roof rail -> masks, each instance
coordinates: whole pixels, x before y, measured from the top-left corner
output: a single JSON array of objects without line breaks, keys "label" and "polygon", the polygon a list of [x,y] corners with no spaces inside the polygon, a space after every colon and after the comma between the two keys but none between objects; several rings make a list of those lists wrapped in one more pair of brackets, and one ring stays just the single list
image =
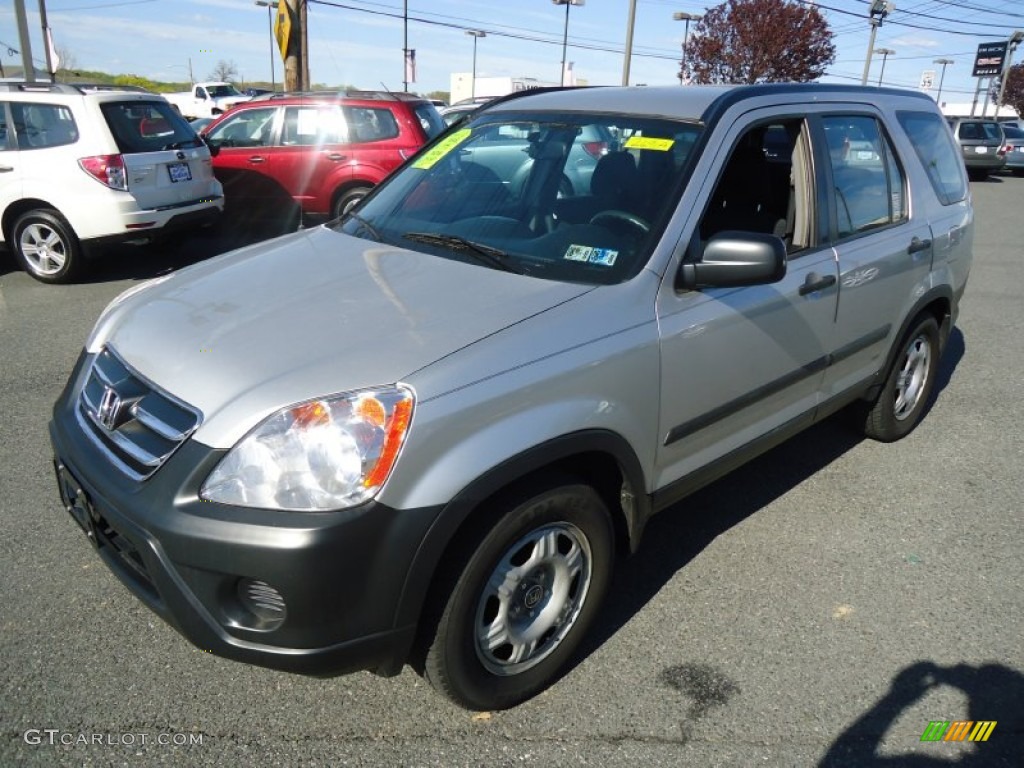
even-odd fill
[{"label": "roof rail", "polygon": [[290,91],[261,94],[254,97],[250,101],[258,101],[288,98],[346,98],[387,101],[418,101],[427,99],[418,95],[404,92],[355,90],[319,90],[315,91]]},{"label": "roof rail", "polygon": [[33,92],[50,93],[75,93],[79,91],[67,84],[49,82],[47,81],[5,81],[0,83],[0,90],[9,92],[16,91],[29,93]]},{"label": "roof rail", "polygon": [[140,86],[97,83],[56,83],[45,81],[5,81],[0,83],[0,90],[10,92],[14,91],[28,93],[75,93],[82,94],[102,91],[107,92],[123,91],[131,92],[148,93],[152,92]]}]

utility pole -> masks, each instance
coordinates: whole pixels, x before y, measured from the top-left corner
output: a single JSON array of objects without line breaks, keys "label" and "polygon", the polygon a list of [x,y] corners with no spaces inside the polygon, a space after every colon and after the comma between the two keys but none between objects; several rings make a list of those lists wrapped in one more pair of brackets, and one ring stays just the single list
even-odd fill
[{"label": "utility pole", "polygon": [[636,9],[636,0],[630,0],[629,13],[627,25],[627,33],[624,58],[622,80],[622,85],[628,87],[629,83],[632,48]]},{"label": "utility pole", "polygon": [[285,0],[284,7],[279,6],[278,18],[274,28],[279,41],[284,40],[286,44],[284,56],[284,92],[303,90],[302,42],[303,34],[300,30],[301,22],[301,17],[299,13],[299,3],[305,0]]},{"label": "utility pole", "polygon": [[409,73],[408,58],[408,0],[404,0],[403,15],[403,92],[408,92],[408,77]]},{"label": "utility pole", "polygon": [[299,28],[301,40],[300,44],[301,56],[301,81],[299,86],[299,90],[311,90],[308,55],[308,38],[307,34],[308,26],[307,12],[308,4],[308,0],[299,0],[300,4],[299,9]]}]

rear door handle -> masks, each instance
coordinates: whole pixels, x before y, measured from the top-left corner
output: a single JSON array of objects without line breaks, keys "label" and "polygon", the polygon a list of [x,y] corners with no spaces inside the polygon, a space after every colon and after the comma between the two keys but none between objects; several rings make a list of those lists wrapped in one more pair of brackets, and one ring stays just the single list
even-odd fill
[{"label": "rear door handle", "polygon": [[0,165],[0,173],[4,173],[13,171],[14,169],[13,167]]},{"label": "rear door handle", "polygon": [[330,152],[326,154],[327,159],[337,162],[347,159],[347,156],[339,153],[334,152]]},{"label": "rear door handle", "polygon": [[266,157],[260,156],[252,156],[247,160],[251,163],[260,163],[265,162]]},{"label": "rear door handle", "polygon": [[828,288],[836,283],[836,277],[833,275],[820,276],[816,273],[812,272],[807,275],[804,283],[799,287],[799,295],[804,296]]},{"label": "rear door handle", "polygon": [[932,247],[932,243],[931,239],[922,240],[915,235],[907,249],[907,254],[912,254],[930,249]]}]

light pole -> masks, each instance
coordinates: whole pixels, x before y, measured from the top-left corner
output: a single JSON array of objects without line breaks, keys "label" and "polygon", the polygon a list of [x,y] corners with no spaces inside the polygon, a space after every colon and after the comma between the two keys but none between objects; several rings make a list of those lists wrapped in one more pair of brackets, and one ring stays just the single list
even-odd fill
[{"label": "light pole", "polygon": [[878,81],[878,86],[881,86],[887,57],[896,53],[893,49],[885,48],[879,48],[874,50],[874,52],[883,56],[882,64]]},{"label": "light pole", "polygon": [[954,60],[946,58],[941,58],[933,61],[933,63],[941,65],[942,68],[940,76],[940,82],[936,101],[941,107],[941,97],[946,67],[955,63]]},{"label": "light pole", "polygon": [[583,6],[586,0],[551,0],[557,6],[565,5],[566,10],[563,39],[561,69],[560,84],[565,86],[567,40],[569,17],[569,12],[570,6]]},{"label": "light pole", "polygon": [[893,0],[873,0],[869,9],[869,23],[871,27],[869,42],[861,83],[862,86],[867,84],[871,61],[877,30],[887,15],[895,10],[895,6]]},{"label": "light pole", "polygon": [[1007,58],[1000,77],[1000,87],[995,114],[998,119],[1000,109],[1003,104],[1003,99],[1006,83],[1012,62],[1012,57],[1015,50],[1024,39],[1024,30],[1016,30],[1009,39],[1007,54]]},{"label": "light pole", "polygon": [[471,98],[475,98],[476,65],[477,55],[477,43],[480,38],[486,37],[486,32],[479,30],[466,30],[465,34],[472,36],[474,41],[473,44],[473,61],[472,70],[471,93]]},{"label": "light pole", "polygon": [[270,49],[271,87],[272,92],[276,90],[274,59],[274,42],[275,44],[273,25],[273,6],[276,4],[269,0],[254,0],[256,6],[267,8]]},{"label": "light pole", "polygon": [[682,45],[682,61],[679,75],[680,85],[683,85],[685,76],[687,56],[688,29],[690,21],[697,22],[701,20],[703,16],[682,12],[677,12],[673,13],[673,20],[683,20],[685,23],[683,44]]}]

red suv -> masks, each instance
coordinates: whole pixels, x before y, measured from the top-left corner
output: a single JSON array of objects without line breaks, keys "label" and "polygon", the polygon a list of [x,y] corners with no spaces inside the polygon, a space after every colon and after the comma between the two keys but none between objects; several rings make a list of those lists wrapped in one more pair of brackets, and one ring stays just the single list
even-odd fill
[{"label": "red suv", "polygon": [[445,129],[445,124],[430,101],[412,94],[376,92],[318,92],[306,93],[269,94],[233,107],[205,130],[207,141],[214,153],[214,172],[224,186],[228,207],[249,211],[254,204],[265,210],[290,196],[306,215],[338,217],[430,139]]}]

